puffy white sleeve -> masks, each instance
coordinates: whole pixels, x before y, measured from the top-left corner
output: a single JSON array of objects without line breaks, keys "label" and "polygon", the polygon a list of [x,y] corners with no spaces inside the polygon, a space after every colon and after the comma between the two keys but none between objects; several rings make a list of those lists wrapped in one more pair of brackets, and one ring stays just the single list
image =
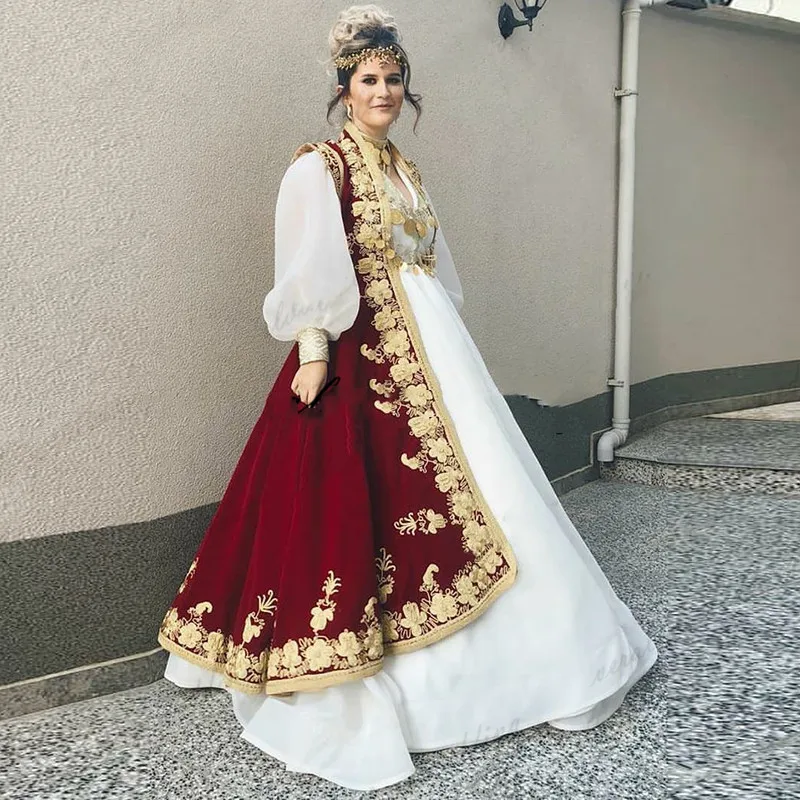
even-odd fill
[{"label": "puffy white sleeve", "polygon": [[436,269],[437,277],[450,298],[457,311],[461,312],[464,302],[463,291],[452,256],[441,229],[439,227],[434,244],[434,251],[436,255]]},{"label": "puffy white sleeve", "polygon": [[264,300],[263,315],[271,335],[281,341],[294,341],[301,330],[311,327],[324,330],[329,340],[336,341],[342,333],[354,324],[360,305],[359,287],[348,246],[341,214],[341,206],[332,177],[322,157],[315,150],[299,156],[287,170],[279,188],[275,217],[275,284]]},{"label": "puffy white sleeve", "polygon": [[[446,291],[457,311],[461,312],[464,302],[463,290],[455,266],[454,261],[441,228],[438,228],[433,248],[437,258],[436,265],[436,272],[438,280]],[[422,187],[429,205],[436,215],[435,207],[425,186]]]}]

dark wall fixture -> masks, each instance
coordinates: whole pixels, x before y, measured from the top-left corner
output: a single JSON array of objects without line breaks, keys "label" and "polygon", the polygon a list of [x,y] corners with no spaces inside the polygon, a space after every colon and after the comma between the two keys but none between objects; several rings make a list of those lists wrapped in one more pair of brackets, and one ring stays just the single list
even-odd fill
[{"label": "dark wall fixture", "polygon": [[501,7],[499,13],[498,22],[500,31],[504,39],[509,38],[517,27],[526,26],[532,31],[534,21],[542,8],[546,5],[547,0],[536,0],[532,3],[529,3],[524,0],[514,0],[519,11],[522,12],[524,19],[520,20],[516,18],[512,9],[508,3],[504,3]]}]

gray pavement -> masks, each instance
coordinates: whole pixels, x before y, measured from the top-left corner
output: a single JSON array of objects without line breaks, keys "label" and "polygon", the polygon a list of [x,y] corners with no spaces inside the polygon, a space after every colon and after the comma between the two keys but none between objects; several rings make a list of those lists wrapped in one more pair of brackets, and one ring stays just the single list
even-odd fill
[{"label": "gray pavement", "polygon": [[636,459],[681,465],[788,470],[800,471],[800,421],[707,417],[671,421],[635,437],[616,454],[624,459]]},{"label": "gray pavement", "polygon": [[[600,481],[579,488],[562,500],[616,590],[660,649],[660,660],[610,720],[592,731],[573,733],[542,726],[481,745],[413,756],[417,771],[407,782],[366,795],[383,800],[470,800],[474,798],[604,798],[640,800],[663,797],[776,799],[800,797],[800,645],[798,639],[800,568],[800,496],[740,495]],[[153,685],[0,722],[0,798],[23,800],[93,800],[115,798],[234,800],[338,799],[361,796],[310,776],[287,773],[281,764],[242,740],[226,694],[212,690],[181,690],[162,680]]]}]

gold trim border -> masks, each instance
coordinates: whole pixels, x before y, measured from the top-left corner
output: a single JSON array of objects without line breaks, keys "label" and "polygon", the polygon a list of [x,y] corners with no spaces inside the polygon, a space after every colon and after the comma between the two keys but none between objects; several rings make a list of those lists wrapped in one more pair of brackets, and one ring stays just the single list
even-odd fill
[{"label": "gold trim border", "polygon": [[[432,631],[410,640],[388,643],[385,649],[391,653],[410,652],[440,640],[457,631],[486,611],[491,602],[510,587],[516,579],[518,567],[516,557],[503,531],[479,487],[465,454],[451,417],[444,402],[440,384],[433,371],[424,348],[420,332],[399,274],[390,267],[383,251],[381,256],[386,274],[389,279],[404,316],[404,321],[426,380],[434,396],[434,404],[444,427],[451,440],[454,451],[483,517],[508,565],[508,570],[481,599],[480,604],[454,619],[444,623]],[[364,140],[360,130],[351,122],[347,122],[344,129],[355,142],[370,173],[380,204],[381,221],[384,241],[392,242],[392,230],[387,195],[383,190],[380,169],[363,144]],[[389,143],[395,151],[394,143]]]},{"label": "gold trim border", "polygon": [[400,275],[386,265],[386,269],[397,300],[404,314],[406,325],[427,382],[434,395],[434,404],[454,448],[459,464],[476,499],[481,513],[509,567],[507,572],[497,581],[481,599],[480,604],[452,620],[414,639],[389,643],[387,650],[398,653],[409,652],[440,640],[464,627],[487,610],[492,601],[512,586],[516,579],[517,571],[516,557],[507,539],[478,486],[449,413],[446,408],[439,382],[433,371],[422,343],[422,338]]},{"label": "gold trim border", "polygon": [[383,666],[383,658],[377,661],[343,670],[337,670],[319,675],[306,675],[295,678],[273,679],[257,684],[241,681],[228,675],[225,670],[225,664],[208,660],[174,642],[159,632],[157,641],[164,649],[194,665],[223,676],[223,685],[248,694],[264,694],[271,695],[297,691],[316,691],[356,679],[370,677],[380,672]]}]

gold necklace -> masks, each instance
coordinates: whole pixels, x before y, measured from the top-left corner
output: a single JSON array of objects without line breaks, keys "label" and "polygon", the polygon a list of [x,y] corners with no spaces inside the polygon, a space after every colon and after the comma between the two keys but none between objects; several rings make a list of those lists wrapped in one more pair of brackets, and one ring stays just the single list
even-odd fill
[{"label": "gold necklace", "polygon": [[425,197],[417,190],[418,206],[415,210],[413,204],[409,204],[389,176],[388,168],[393,162],[392,146],[388,139],[377,139],[368,135],[351,120],[346,125],[352,137],[357,140],[361,139],[364,145],[375,150],[379,167],[384,176],[385,185],[383,191],[394,197],[396,202],[390,210],[390,220],[392,225],[401,225],[408,236],[417,239],[417,247],[432,228],[434,233],[433,238],[426,252],[419,254],[419,267],[429,275],[434,275],[436,271],[435,241],[438,231],[438,226]]},{"label": "gold necklace", "polygon": [[388,173],[389,168],[393,162],[390,144],[388,137],[383,139],[377,139],[365,134],[360,128],[358,129],[365,141],[374,147],[378,153],[378,161],[381,168],[384,173]]},{"label": "gold necklace", "polygon": [[426,237],[429,229],[435,226],[435,221],[424,198],[418,194],[418,205],[415,209],[412,201],[410,205],[401,192],[388,175],[385,176],[386,187],[394,202],[389,216],[393,225],[402,225],[405,232],[408,236],[416,238],[420,241]]}]

